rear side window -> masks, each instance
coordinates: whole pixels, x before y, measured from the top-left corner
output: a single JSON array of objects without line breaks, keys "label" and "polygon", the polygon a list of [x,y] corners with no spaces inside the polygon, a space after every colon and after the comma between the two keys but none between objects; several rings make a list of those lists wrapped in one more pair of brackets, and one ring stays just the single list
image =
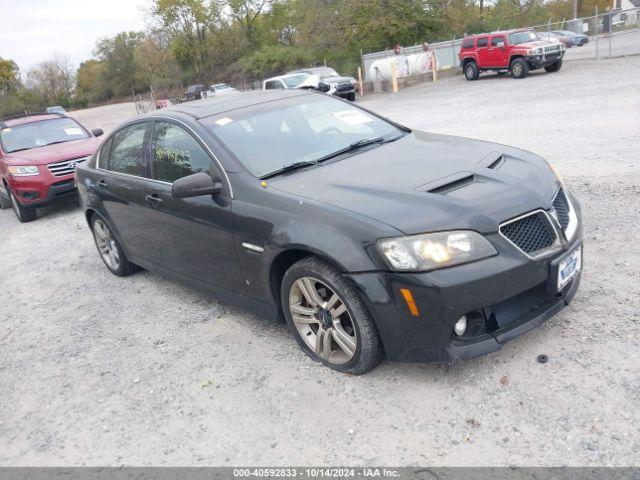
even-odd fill
[{"label": "rear side window", "polygon": [[180,178],[200,172],[211,174],[212,162],[210,157],[201,146],[187,131],[175,124],[158,120],[155,124],[152,139],[153,178],[159,180],[171,183]]},{"label": "rear side window", "polygon": [[267,81],[265,84],[265,89],[284,89],[284,88],[283,84],[279,81]]},{"label": "rear side window", "polygon": [[497,37],[492,37],[492,41],[491,43],[493,47],[498,46],[500,43],[504,45],[505,43],[505,37],[503,36],[499,36]]},{"label": "rear side window", "polygon": [[482,37],[477,39],[477,48],[483,48],[488,46],[488,37]]},{"label": "rear side window", "polygon": [[462,48],[465,49],[473,48],[474,40],[474,38],[472,37],[468,37],[464,39],[462,43]]},{"label": "rear side window", "polygon": [[106,143],[103,150],[111,143],[110,155],[107,157],[106,162],[102,158],[101,163],[106,169],[114,172],[137,176],[142,176],[142,164],[144,152],[144,141],[146,129],[146,123],[142,122],[126,127],[119,131]]}]

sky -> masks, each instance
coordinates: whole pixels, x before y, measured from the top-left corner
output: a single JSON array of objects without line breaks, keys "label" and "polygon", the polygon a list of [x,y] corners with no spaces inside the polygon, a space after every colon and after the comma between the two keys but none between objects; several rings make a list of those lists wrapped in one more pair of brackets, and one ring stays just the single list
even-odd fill
[{"label": "sky", "polygon": [[102,37],[112,35],[125,30],[144,30],[148,0],[0,0],[0,57],[14,60],[18,65],[23,76],[33,66],[58,54],[67,56],[76,68],[81,62],[90,58],[97,40]]}]

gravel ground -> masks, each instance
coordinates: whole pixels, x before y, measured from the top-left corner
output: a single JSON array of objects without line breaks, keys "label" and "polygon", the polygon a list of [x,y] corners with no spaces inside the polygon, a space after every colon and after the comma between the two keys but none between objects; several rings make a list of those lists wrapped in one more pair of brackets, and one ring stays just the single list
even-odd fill
[{"label": "gravel ground", "polygon": [[[0,212],[1,307],[0,322],[0,465],[310,465],[413,464],[446,465],[640,465],[640,361],[639,228],[640,57],[600,61],[568,62],[558,74],[535,74],[523,81],[490,75],[470,84],[459,77],[402,91],[399,95],[368,96],[363,104],[415,128],[492,140],[536,151],[555,163],[582,203],[586,223],[584,279],[573,304],[539,328],[507,344],[500,352],[457,365],[383,364],[365,377],[339,375],[312,362],[300,351],[283,325],[270,323],[147,272],[123,279],[110,275],[97,256],[88,228],[72,200],[41,211],[35,223],[20,226],[11,211]],[[95,110],[76,114],[90,126],[113,124]],[[103,111],[123,116],[131,107],[110,106]],[[539,353],[550,356],[547,365],[535,362]]]}]

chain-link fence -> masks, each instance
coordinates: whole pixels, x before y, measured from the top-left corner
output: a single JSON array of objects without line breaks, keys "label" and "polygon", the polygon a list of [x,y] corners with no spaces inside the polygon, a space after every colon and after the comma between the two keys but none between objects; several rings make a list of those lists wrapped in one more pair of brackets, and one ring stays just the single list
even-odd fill
[{"label": "chain-link fence", "polygon": [[[588,36],[588,43],[567,49],[565,60],[580,59],[595,59],[640,54],[640,8],[632,8],[601,12],[596,10],[592,16],[575,19],[556,21],[550,21],[546,24],[531,26],[543,35],[557,36],[554,32],[567,31]],[[453,40],[429,43],[426,51],[422,45],[405,46],[397,56],[392,50],[363,54],[362,59],[363,74],[365,81],[391,80],[390,59],[400,56],[399,69],[399,76],[409,76],[423,74],[429,70],[428,61],[431,55],[428,51],[435,52],[438,70],[459,68],[458,56],[462,39],[451,39]]]}]

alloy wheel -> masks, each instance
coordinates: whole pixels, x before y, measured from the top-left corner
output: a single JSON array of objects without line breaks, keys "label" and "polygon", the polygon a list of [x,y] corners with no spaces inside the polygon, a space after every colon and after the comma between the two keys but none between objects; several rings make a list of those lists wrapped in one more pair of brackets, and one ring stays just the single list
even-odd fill
[{"label": "alloy wheel", "polygon": [[98,219],[94,222],[94,235],[98,249],[103,260],[108,267],[113,270],[118,270],[120,263],[120,256],[116,242],[110,230],[102,220]]},{"label": "alloy wheel", "polygon": [[357,340],[354,323],[345,304],[338,294],[324,282],[312,277],[303,277],[298,279],[292,284],[289,294],[289,306],[291,317],[298,333],[311,350],[322,359],[333,364],[344,364],[352,360],[355,355],[357,347]]},{"label": "alloy wheel", "polygon": [[512,72],[514,76],[518,77],[522,75],[522,67],[520,63],[515,63],[512,68]]}]

